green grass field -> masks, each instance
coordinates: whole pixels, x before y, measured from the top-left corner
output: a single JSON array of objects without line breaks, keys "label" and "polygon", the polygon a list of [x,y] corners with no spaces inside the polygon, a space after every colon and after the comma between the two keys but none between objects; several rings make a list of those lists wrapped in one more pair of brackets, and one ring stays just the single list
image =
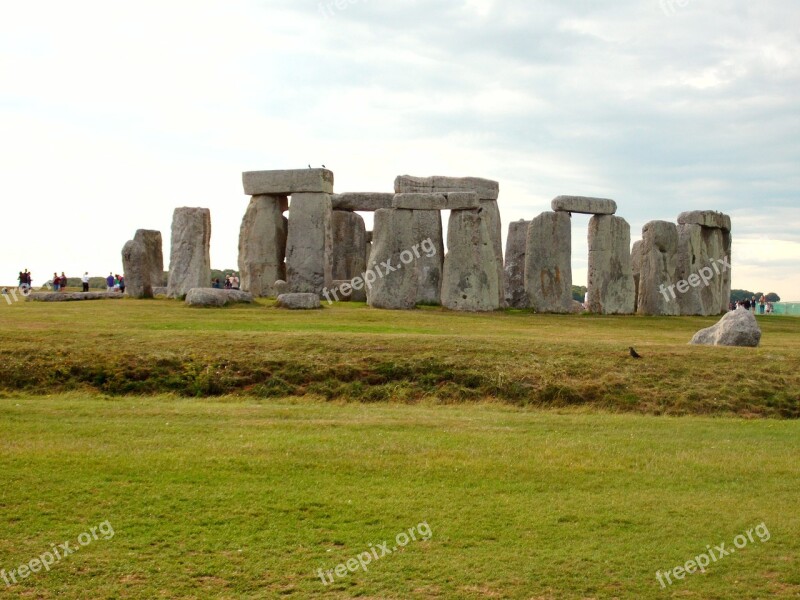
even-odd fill
[{"label": "green grass field", "polygon": [[[0,305],[0,514],[0,598],[800,598],[800,460],[800,319],[758,318],[764,334],[759,349],[701,348],[686,345],[693,332],[716,319],[547,316],[518,312],[472,316],[431,309],[399,313],[343,304],[312,313],[283,312],[266,303],[220,310],[190,309],[172,301]],[[736,551],[662,587],[656,577],[722,545]],[[67,541],[78,551],[23,579],[18,570]],[[400,548],[398,534],[411,530],[419,537]],[[645,357],[636,362],[626,354],[631,344]],[[353,559],[374,551],[365,570]],[[19,582],[5,584],[11,571]]]}]

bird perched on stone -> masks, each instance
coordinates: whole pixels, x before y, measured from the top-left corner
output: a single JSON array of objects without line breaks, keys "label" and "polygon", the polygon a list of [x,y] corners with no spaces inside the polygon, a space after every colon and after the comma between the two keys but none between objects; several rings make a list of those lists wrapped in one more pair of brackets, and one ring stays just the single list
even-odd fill
[{"label": "bird perched on stone", "polygon": [[321,168],[327,168],[324,164],[320,165],[323,167]]},{"label": "bird perched on stone", "polygon": [[310,164],[308,164],[308,168],[311,169],[312,168]]},{"label": "bird perched on stone", "polygon": [[642,358],[641,357],[636,351],[633,347],[629,347],[629,351],[631,356],[636,359]]}]

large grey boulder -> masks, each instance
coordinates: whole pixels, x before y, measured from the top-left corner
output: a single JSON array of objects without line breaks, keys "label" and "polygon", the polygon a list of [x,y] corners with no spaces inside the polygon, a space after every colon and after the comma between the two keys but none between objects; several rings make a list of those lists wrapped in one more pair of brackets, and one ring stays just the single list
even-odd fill
[{"label": "large grey boulder", "polygon": [[525,272],[525,290],[528,306],[542,313],[560,313],[569,314],[572,310],[571,234],[571,218],[568,212],[544,212],[532,220],[528,228],[526,243]]},{"label": "large grey boulder", "polygon": [[185,303],[190,306],[209,307],[220,307],[237,303],[253,303],[253,294],[239,290],[207,288],[193,288],[186,294]]},{"label": "large grey boulder", "polygon": [[335,210],[360,211],[373,212],[380,209],[392,207],[392,202],[395,194],[389,193],[355,192],[357,193],[349,193],[335,194],[331,196],[332,208]]},{"label": "large grey boulder", "polygon": [[588,290],[588,304],[587,308],[590,312],[602,314],[633,314],[635,305],[635,289],[630,256],[631,237],[629,224],[623,218],[611,215],[594,215],[589,223]]},{"label": "large grey boulder", "polygon": [[480,202],[480,211],[486,223],[491,240],[495,258],[498,282],[498,302],[500,307],[505,306],[504,277],[504,264],[502,248],[502,223],[497,201],[482,199]]},{"label": "large grey boulder", "polygon": [[290,293],[277,296],[276,307],[294,310],[309,310],[321,308],[320,299],[318,295],[311,293]]},{"label": "large grey boulder", "polygon": [[396,193],[437,193],[442,194],[452,192],[475,192],[482,199],[498,200],[499,192],[499,182],[475,177],[450,177],[442,176],[418,177],[407,175],[400,175],[395,179],[394,188]]},{"label": "large grey boulder", "polygon": [[749,310],[737,309],[724,315],[721,320],[711,327],[698,331],[693,337],[690,344],[699,345],[712,345],[758,347],[761,337],[761,331],[754,316]]},{"label": "large grey boulder", "polygon": [[560,212],[564,212],[599,215],[614,215],[617,209],[616,201],[610,199],[576,196],[559,196],[551,201],[551,207],[553,211]]},{"label": "large grey boulder", "polygon": [[210,259],[211,218],[209,209],[183,207],[175,209],[172,222],[170,264],[167,296],[174,298],[184,298],[190,289],[208,286],[211,278]]},{"label": "large grey boulder", "polygon": [[418,248],[411,247],[415,255],[415,262],[414,266],[417,272],[417,289],[416,304],[439,305],[441,301],[441,291],[444,259],[445,255],[444,249],[442,220],[440,211],[419,210],[421,211],[413,211],[413,236],[414,244],[419,244]]},{"label": "large grey boulder", "polygon": [[288,196],[298,193],[322,193],[333,194],[334,174],[328,169],[296,169],[294,170],[272,170],[243,172],[242,177],[244,193],[253,196],[266,194]]},{"label": "large grey boulder", "polygon": [[151,279],[150,264],[145,246],[137,240],[130,240],[124,246],[122,250],[122,260],[125,283],[126,293],[129,297],[136,298],[153,298],[153,293]]},{"label": "large grey boulder", "polygon": [[292,195],[289,216],[286,257],[287,282],[292,293],[312,293],[320,296],[325,288],[330,287],[332,280],[332,213],[330,195],[323,193],[300,193]]},{"label": "large grey boulder", "polygon": [[56,302],[84,301],[114,299],[120,299],[126,296],[116,291],[112,292],[90,292],[86,293],[50,292],[35,292],[31,293],[26,296],[26,301]]},{"label": "large grey boulder", "polygon": [[525,289],[525,263],[527,232],[530,221],[520,220],[509,224],[504,265],[504,289],[506,305],[511,308],[525,308],[529,305]]},{"label": "large grey boulder", "polygon": [[414,211],[403,209],[382,209],[375,212],[374,221],[372,249],[369,263],[365,277],[365,284],[367,288],[367,302],[371,307],[387,309],[413,309],[417,303],[418,273],[414,260],[413,246],[419,243],[414,234]]},{"label": "large grey boulder", "polygon": [[242,290],[248,291],[255,297],[275,296],[274,281],[286,278],[285,259],[288,223],[282,212],[288,201],[287,196],[258,195],[251,198],[240,227],[238,265],[240,273],[240,286]]},{"label": "large grey boulder", "polygon": [[163,250],[163,243],[161,231],[140,229],[136,231],[133,239],[144,246],[150,273],[150,282],[153,287],[160,287],[165,285]]},{"label": "large grey boulder", "polygon": [[699,315],[706,316],[724,313],[728,308],[730,293],[730,233],[720,228],[703,226],[696,224],[678,224],[678,246],[676,280],[676,294],[682,315]]},{"label": "large grey boulder", "polygon": [[486,217],[479,210],[466,210],[452,211],[449,218],[447,243],[448,251],[444,261],[441,302],[446,308],[459,311],[490,311],[500,309],[498,272],[495,250]]},{"label": "large grey boulder", "polygon": [[645,223],[642,232],[643,237],[639,250],[639,276],[637,310],[638,314],[647,315],[680,315],[680,305],[672,287],[677,281],[678,228],[674,223],[658,220]]}]

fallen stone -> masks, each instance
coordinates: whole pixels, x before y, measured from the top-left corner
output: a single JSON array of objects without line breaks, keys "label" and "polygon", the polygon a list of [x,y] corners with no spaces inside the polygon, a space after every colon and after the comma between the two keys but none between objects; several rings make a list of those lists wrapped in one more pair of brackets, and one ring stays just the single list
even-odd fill
[{"label": "fallen stone", "polygon": [[193,288],[186,294],[185,303],[190,306],[211,307],[220,307],[237,303],[253,303],[253,294],[239,290],[208,288]]},{"label": "fallen stone", "polygon": [[294,170],[272,170],[243,172],[242,177],[244,193],[251,196],[264,194],[289,196],[298,193],[322,193],[333,194],[334,175],[332,171],[325,169],[296,169]]},{"label": "fallen stone", "polygon": [[26,298],[27,301],[52,302],[87,301],[94,300],[120,299],[125,296],[117,291],[112,292],[89,292],[85,293],[71,292],[34,292],[29,294]]},{"label": "fallen stone", "polygon": [[679,315],[681,310],[678,299],[662,292],[677,281],[678,230],[676,224],[665,221],[650,221],[643,226],[642,239],[639,248],[639,276],[637,310],[638,314],[647,315]]},{"label": "fallen stone", "polygon": [[450,177],[442,176],[418,177],[407,175],[400,175],[395,179],[394,188],[396,193],[435,193],[464,192],[475,192],[482,199],[497,200],[499,193],[499,182],[475,177]]},{"label": "fallen stone", "polygon": [[701,210],[699,211],[689,211],[681,213],[678,217],[678,224],[693,224],[700,225],[704,227],[716,228],[731,232],[731,220],[730,216],[720,212],[708,210]]},{"label": "fallen stone", "polygon": [[567,212],[584,214],[603,215],[612,215],[616,213],[617,205],[614,200],[598,198],[577,196],[559,196],[551,201],[551,207],[553,211],[560,212]]},{"label": "fallen stone", "polygon": [[762,334],[755,317],[750,311],[743,309],[737,309],[724,315],[721,320],[711,327],[698,331],[693,337],[689,344],[700,345],[758,347]]},{"label": "fallen stone", "polygon": [[190,289],[208,286],[211,278],[210,257],[211,217],[208,208],[175,208],[172,225],[171,247],[168,289],[168,296],[174,298],[184,298]]},{"label": "fallen stone", "polygon": [[413,238],[415,244],[420,244],[417,248],[412,248],[415,255],[415,262],[414,266],[417,272],[417,290],[416,303],[426,305],[439,305],[441,301],[441,291],[444,259],[445,255],[444,249],[442,220],[440,211],[413,211]]},{"label": "fallen stone", "polygon": [[287,201],[286,196],[257,195],[252,197],[240,226],[238,263],[241,290],[248,291],[255,297],[275,297],[274,281],[286,278],[285,260],[288,222],[281,212]]},{"label": "fallen stone", "polygon": [[528,228],[526,243],[525,272],[525,290],[529,307],[540,313],[570,313],[572,309],[571,232],[571,216],[565,212],[544,212],[532,220]]},{"label": "fallen stone", "polygon": [[429,193],[399,193],[394,196],[392,204],[393,208],[417,210],[443,210],[447,208],[447,199],[443,194]]},{"label": "fallen stone", "polygon": [[447,243],[448,251],[444,261],[441,302],[444,307],[457,311],[491,311],[500,309],[498,272],[495,252],[486,217],[478,210],[471,211],[464,210],[452,211],[449,218]]},{"label": "fallen stone", "polygon": [[166,281],[164,270],[163,247],[163,243],[161,231],[140,229],[136,231],[133,239],[144,246],[150,274],[150,284],[154,287],[160,287],[165,285]]},{"label": "fallen stone", "polygon": [[367,301],[370,307],[386,309],[412,309],[416,306],[418,285],[418,272],[414,264],[413,246],[419,242],[414,235],[414,211],[402,209],[382,209],[375,212],[372,249],[365,279],[367,290]]},{"label": "fallen stone", "polygon": [[122,250],[122,258],[123,270],[125,281],[125,292],[129,297],[136,298],[153,298],[153,293],[150,279],[151,273],[150,268],[150,264],[145,246],[137,240],[130,240],[124,246]]},{"label": "fallen stone", "polygon": [[630,226],[623,218],[611,215],[594,215],[589,223],[588,290],[588,304],[587,309],[591,312],[601,314],[633,314],[635,305],[635,289],[631,265],[630,246]]},{"label": "fallen stone", "polygon": [[373,212],[380,209],[391,208],[393,199],[395,194],[391,193],[365,193],[346,193],[331,195],[332,208],[335,210],[358,211]]},{"label": "fallen stone", "polygon": [[277,299],[276,306],[282,308],[294,310],[303,310],[320,309],[321,305],[319,296],[312,293],[290,293],[278,295]]},{"label": "fallen stone", "polygon": [[286,255],[286,270],[289,287],[292,293],[311,293],[320,296],[325,288],[330,286],[332,279],[332,209],[329,195],[320,193],[302,193],[293,195],[290,207]]},{"label": "fallen stone", "polygon": [[511,308],[525,308],[529,305],[525,289],[525,264],[527,232],[530,221],[520,220],[510,224],[506,241],[506,251],[504,265],[504,289],[506,305]]}]

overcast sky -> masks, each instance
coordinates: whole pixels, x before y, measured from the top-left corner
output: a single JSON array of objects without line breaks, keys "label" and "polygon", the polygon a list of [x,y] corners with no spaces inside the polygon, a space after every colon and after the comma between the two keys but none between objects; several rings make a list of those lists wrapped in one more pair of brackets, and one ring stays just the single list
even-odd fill
[{"label": "overcast sky", "polygon": [[[248,201],[241,191],[241,171],[326,165],[335,172],[336,191],[391,191],[396,174],[478,176],[499,180],[504,237],[509,221],[534,218],[560,193],[614,198],[637,240],[643,224],[654,219],[672,220],[684,210],[711,209],[728,212],[733,218],[733,286],[800,299],[800,4],[795,0],[617,0],[611,1],[435,0],[88,1],[54,2],[0,0],[0,209],[3,225],[0,282],[13,283],[19,270],[29,268],[39,286],[57,269],[73,276],[121,271],[120,249],[138,228],[160,229],[164,235],[167,261],[172,210],[179,206],[207,206],[212,212],[212,266],[223,269],[236,266],[239,225]],[[585,284],[587,216],[573,216],[574,284]]]}]

